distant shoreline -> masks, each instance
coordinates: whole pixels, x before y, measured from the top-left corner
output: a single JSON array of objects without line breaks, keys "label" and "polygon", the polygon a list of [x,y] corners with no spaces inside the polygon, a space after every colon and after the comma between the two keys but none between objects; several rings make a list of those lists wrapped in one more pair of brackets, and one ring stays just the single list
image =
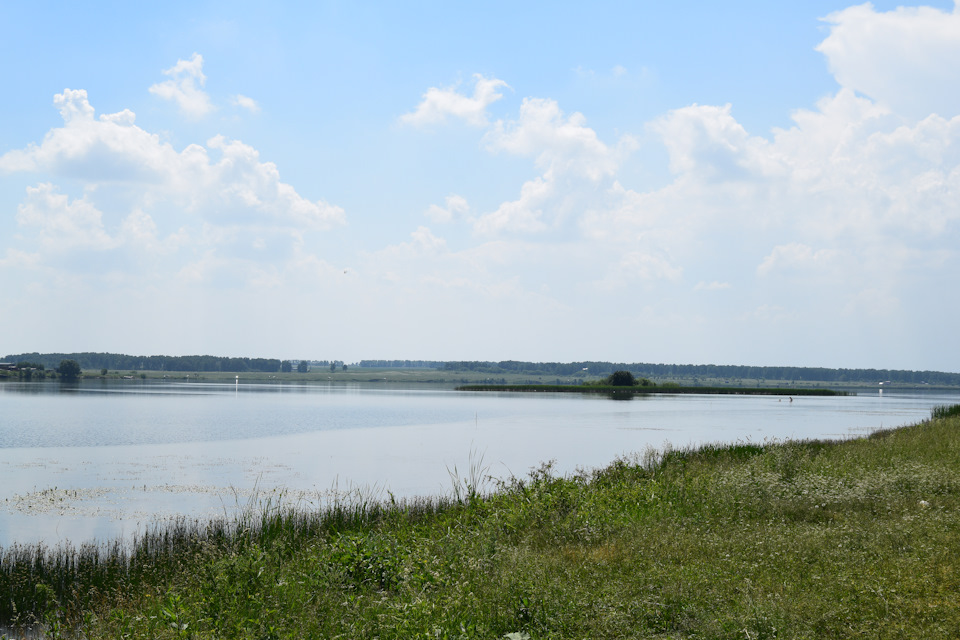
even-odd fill
[{"label": "distant shoreline", "polygon": [[[88,384],[95,381],[135,383],[164,381],[168,382],[249,383],[310,384],[326,383],[339,384],[372,384],[435,385],[453,388],[479,386],[504,391],[511,387],[571,387],[570,391],[602,391],[604,387],[595,385],[596,379],[581,379],[567,376],[534,375],[526,373],[508,373],[496,376],[485,372],[427,369],[354,367],[346,371],[334,371],[313,369],[306,373],[280,373],[219,371],[215,372],[132,370],[109,370],[105,376],[95,369],[84,369],[77,380]],[[923,384],[903,382],[886,382],[881,386],[876,383],[817,380],[791,381],[713,378],[696,380],[681,377],[670,379],[655,378],[657,393],[712,393],[707,389],[722,389],[714,393],[734,394],[741,393],[775,393],[777,389],[797,396],[801,389],[829,389],[858,393],[875,393],[879,390],[899,391],[958,391],[960,386],[941,384]],[[16,371],[0,371],[0,383],[24,381],[56,383],[60,380],[49,370],[28,378],[18,376]],[[689,391],[677,391],[678,387]]]}]

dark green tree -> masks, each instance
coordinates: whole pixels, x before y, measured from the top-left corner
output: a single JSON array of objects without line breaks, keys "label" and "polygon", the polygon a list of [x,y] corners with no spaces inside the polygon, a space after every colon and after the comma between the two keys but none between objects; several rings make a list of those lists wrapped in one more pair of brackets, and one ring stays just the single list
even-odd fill
[{"label": "dark green tree", "polygon": [[79,364],[76,360],[69,359],[65,360],[62,360],[57,370],[62,379],[69,380],[77,379],[81,373],[81,368]]},{"label": "dark green tree", "polygon": [[634,375],[629,371],[623,370],[619,370],[612,373],[607,379],[608,384],[615,386],[634,386],[636,382]]},{"label": "dark green tree", "polygon": [[284,373],[288,373],[292,372],[293,367],[291,362],[287,360],[281,362],[280,370]]},{"label": "dark green tree", "polygon": [[297,369],[299,373],[306,373],[308,370],[308,361],[304,360],[300,360],[298,364]]}]

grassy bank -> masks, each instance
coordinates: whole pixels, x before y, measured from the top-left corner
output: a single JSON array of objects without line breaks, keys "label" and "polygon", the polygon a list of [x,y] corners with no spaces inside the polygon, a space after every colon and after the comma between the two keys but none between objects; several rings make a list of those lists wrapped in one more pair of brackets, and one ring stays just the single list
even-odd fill
[{"label": "grassy bank", "polygon": [[482,462],[456,478],[456,491],[448,498],[384,504],[349,495],[321,513],[263,504],[236,523],[182,523],[141,539],[131,554],[115,548],[75,550],[8,549],[0,566],[0,614],[5,620],[40,621],[53,637],[74,626],[84,637],[149,638],[632,638],[943,638],[960,636],[960,408],[938,410],[929,422],[845,442],[742,443],[648,454],[570,477],[556,477],[547,465],[495,487],[483,478]]}]

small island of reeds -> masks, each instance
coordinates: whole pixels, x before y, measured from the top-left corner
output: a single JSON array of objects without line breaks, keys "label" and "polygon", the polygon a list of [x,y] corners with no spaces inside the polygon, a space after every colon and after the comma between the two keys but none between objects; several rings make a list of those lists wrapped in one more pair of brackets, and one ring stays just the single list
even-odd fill
[{"label": "small island of reeds", "polygon": [[461,385],[455,388],[459,391],[543,392],[564,393],[592,393],[619,396],[654,394],[672,395],[681,394],[733,395],[794,396],[839,396],[850,395],[846,392],[824,388],[797,388],[718,386],[687,386],[670,382],[658,384],[644,378],[635,378],[630,371],[616,371],[604,379],[572,385],[558,384],[479,384]]},{"label": "small island of reeds", "polygon": [[354,493],[319,511],[266,501],[234,521],[188,522],[158,528],[129,546],[119,544],[78,548],[13,547],[0,551],[0,631],[32,627],[33,638],[473,638],[525,640],[556,638],[957,638],[960,628],[960,406],[937,407],[928,421],[845,441],[741,442],[695,448],[654,450],[613,461],[607,467],[560,477],[546,463],[522,477],[491,480],[481,459],[462,472],[451,470],[452,491],[443,497],[408,500],[376,500]]}]

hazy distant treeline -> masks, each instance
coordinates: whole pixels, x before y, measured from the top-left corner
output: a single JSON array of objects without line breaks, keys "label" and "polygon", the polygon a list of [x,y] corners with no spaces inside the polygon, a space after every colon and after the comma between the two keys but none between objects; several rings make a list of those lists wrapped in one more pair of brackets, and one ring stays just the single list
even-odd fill
[{"label": "hazy distant treeline", "polygon": [[[708,378],[789,381],[819,381],[837,383],[876,383],[882,381],[898,383],[960,386],[960,373],[872,369],[836,369],[811,367],[624,363],[588,361],[570,363],[509,361],[361,360],[358,366],[370,368],[421,368],[460,372],[468,371],[489,374],[517,373],[558,377],[585,376],[606,376],[618,370],[627,370],[639,377],[655,379],[677,379]],[[13,363],[24,362],[37,363],[54,370],[65,359],[76,360],[83,370],[221,372],[280,372],[282,363],[279,359],[221,357],[206,355],[180,356],[138,356],[104,353],[26,353],[5,356],[3,361]],[[312,363],[318,366],[327,366],[327,361]]]},{"label": "hazy distant treeline", "polygon": [[960,385],[960,373],[924,371],[862,369],[841,369],[776,366],[712,365],[591,362],[551,363],[513,361],[490,362],[472,361],[445,362],[442,368],[449,371],[469,371],[493,374],[520,373],[533,375],[570,376],[586,373],[590,375],[607,375],[618,370],[628,370],[640,377],[657,378],[713,378],[794,381],[820,381],[841,383],[890,381],[900,383],[942,385]]},{"label": "hazy distant treeline", "polygon": [[181,356],[135,356],[120,354],[84,352],[86,353],[53,353],[49,354],[29,353],[5,356],[4,361],[13,363],[26,362],[43,364],[47,368],[56,368],[62,360],[76,360],[83,370],[148,371],[219,372],[244,372],[248,371],[265,372],[279,372],[281,368],[281,359],[249,358],[234,358],[205,355]]}]

